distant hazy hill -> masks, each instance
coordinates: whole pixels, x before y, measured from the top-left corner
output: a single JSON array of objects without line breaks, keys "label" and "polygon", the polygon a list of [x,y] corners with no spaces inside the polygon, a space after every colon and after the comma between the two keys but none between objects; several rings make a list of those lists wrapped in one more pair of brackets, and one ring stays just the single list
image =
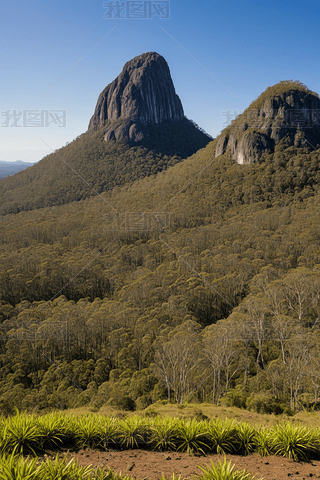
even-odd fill
[{"label": "distant hazy hill", "polygon": [[24,170],[29,167],[35,164],[33,163],[25,162],[18,160],[19,161],[12,162],[0,161],[0,179],[2,179],[8,176],[13,175],[17,173],[22,170]]}]

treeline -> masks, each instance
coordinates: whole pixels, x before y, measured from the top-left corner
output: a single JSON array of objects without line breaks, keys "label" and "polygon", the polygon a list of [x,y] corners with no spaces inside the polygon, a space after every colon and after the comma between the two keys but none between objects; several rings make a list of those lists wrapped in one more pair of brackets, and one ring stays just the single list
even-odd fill
[{"label": "treeline", "polygon": [[168,303],[143,314],[139,307],[132,307],[120,302],[97,299],[93,302],[83,299],[76,303],[61,296],[52,302],[22,302],[14,308],[7,304],[1,305],[1,380],[2,408],[7,409],[16,405],[20,408],[64,408],[91,403],[100,406],[107,403],[130,409],[143,408],[160,399],[182,403],[186,400],[203,402],[211,401],[217,405],[222,398],[225,403],[266,412],[291,412],[300,408],[317,405],[320,382],[320,270],[300,267],[280,276],[278,270],[265,266],[249,283],[249,294],[232,312],[228,318],[204,327],[189,314],[181,315],[181,310],[171,297]]}]

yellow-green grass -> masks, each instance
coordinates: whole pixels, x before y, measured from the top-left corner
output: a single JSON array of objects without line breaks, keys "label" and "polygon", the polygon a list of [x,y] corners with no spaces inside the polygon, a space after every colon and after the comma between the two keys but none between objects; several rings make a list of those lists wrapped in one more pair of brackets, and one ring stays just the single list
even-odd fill
[{"label": "yellow-green grass", "polygon": [[261,455],[275,454],[298,460],[305,460],[313,458],[320,458],[320,429],[312,428],[296,423],[283,421],[270,427],[253,425],[247,422],[241,422],[228,418],[223,420],[219,418],[207,419],[197,411],[197,416],[183,418],[179,418],[168,415],[136,415],[121,419],[102,414],[77,415],[57,412],[41,416],[16,413],[14,417],[0,420],[0,453],[6,454],[15,453],[35,455],[48,449],[77,449],[87,447],[100,450],[141,448],[146,449],[183,451],[189,453],[230,453],[246,455],[257,451]]},{"label": "yellow-green grass", "polygon": [[195,404],[185,404],[181,406],[173,404],[163,404],[159,402],[149,406],[144,410],[132,412],[125,412],[109,405],[104,405],[98,410],[94,408],[84,407],[67,410],[68,414],[79,416],[80,415],[86,415],[101,414],[118,418],[124,418],[137,415],[146,416],[159,415],[163,417],[169,416],[170,417],[185,419],[190,418],[196,418],[201,419],[201,414],[206,416],[210,420],[218,419],[225,420],[226,418],[234,420],[238,422],[247,422],[254,426],[261,426],[272,427],[285,420],[291,423],[310,427],[320,427],[320,412],[306,412],[302,411],[292,416],[269,414],[260,414],[235,407],[216,406],[209,403]]}]

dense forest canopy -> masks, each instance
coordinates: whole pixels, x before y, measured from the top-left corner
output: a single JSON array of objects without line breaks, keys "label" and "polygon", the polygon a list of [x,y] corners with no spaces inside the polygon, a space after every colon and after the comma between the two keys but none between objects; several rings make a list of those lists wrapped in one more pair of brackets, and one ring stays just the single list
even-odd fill
[{"label": "dense forest canopy", "polygon": [[[3,411],[8,412],[15,406],[31,409],[66,408],[91,402],[116,404],[125,408],[143,408],[160,399],[181,403],[187,400],[221,402],[268,412],[289,413],[304,406],[318,407],[320,353],[320,226],[320,165],[319,150],[289,146],[285,138],[276,144],[274,153],[265,152],[258,163],[237,165],[228,151],[215,159],[216,140],[185,160],[150,156],[151,167],[145,167],[140,152],[115,143],[105,147],[127,161],[128,178],[105,192],[92,182],[100,195],[72,197],[79,187],[74,183],[67,203],[57,206],[43,203],[43,193],[22,198],[21,203],[41,200],[29,210],[0,216],[0,401]],[[17,196],[12,213],[21,210]],[[85,170],[86,179],[91,181],[90,170]],[[141,178],[139,167],[147,169]],[[99,141],[94,148],[105,148]],[[74,174],[79,186],[82,180]],[[118,175],[126,175],[124,168]]]}]

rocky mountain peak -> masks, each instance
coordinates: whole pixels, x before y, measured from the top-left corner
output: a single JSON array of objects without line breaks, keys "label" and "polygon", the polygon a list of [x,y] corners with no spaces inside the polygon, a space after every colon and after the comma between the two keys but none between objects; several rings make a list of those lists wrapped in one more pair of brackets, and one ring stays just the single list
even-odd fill
[{"label": "rocky mountain peak", "polygon": [[231,156],[240,164],[257,162],[265,150],[273,151],[276,143],[285,138],[288,144],[303,147],[311,146],[315,148],[320,144],[320,99],[318,95],[311,91],[300,82],[284,81],[269,88],[240,115],[221,134],[216,147],[216,156],[220,155],[230,148]]},{"label": "rocky mountain peak", "polygon": [[148,52],[134,58],[125,64],[120,75],[100,93],[95,110],[88,127],[88,133],[92,133],[97,128],[104,128],[104,141],[111,141],[120,140],[130,145],[139,145],[162,154],[172,156],[177,155],[184,158],[191,155],[211,141],[213,137],[209,136],[194,123],[185,117],[182,105],[174,87],[167,62],[162,56],[154,52]]},{"label": "rocky mountain peak", "polygon": [[118,77],[103,90],[99,97],[94,114],[89,123],[89,132],[102,125],[106,125],[105,140],[115,140],[120,139],[134,142],[142,140],[144,136],[144,126],[151,125],[158,125],[166,121],[178,122],[184,119],[183,107],[180,100],[175,91],[167,62],[162,56],[154,52],[149,52],[136,57],[125,64],[122,71]]}]

